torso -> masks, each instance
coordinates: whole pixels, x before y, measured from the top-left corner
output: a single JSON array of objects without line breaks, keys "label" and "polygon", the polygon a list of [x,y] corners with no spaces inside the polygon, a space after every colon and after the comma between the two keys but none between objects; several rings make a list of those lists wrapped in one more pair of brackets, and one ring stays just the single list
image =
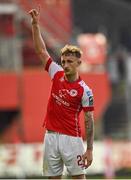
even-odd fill
[{"label": "torso", "polygon": [[87,96],[85,92],[85,91],[90,92],[89,88],[80,78],[76,81],[71,83],[66,80],[64,76],[64,70],[63,72],[61,68],[60,71],[56,71],[56,72],[53,77],[53,81],[51,93],[48,104],[46,117],[45,119],[45,123],[46,129],[65,134],[73,136],[81,136],[80,123],[79,115],[83,107],[82,103],[84,103],[82,99],[87,98],[83,96]]}]

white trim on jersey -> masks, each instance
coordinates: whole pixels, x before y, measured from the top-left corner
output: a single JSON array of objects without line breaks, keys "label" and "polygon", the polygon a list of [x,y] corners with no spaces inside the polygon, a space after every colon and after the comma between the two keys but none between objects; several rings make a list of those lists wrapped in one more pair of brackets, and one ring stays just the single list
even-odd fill
[{"label": "white trim on jersey", "polygon": [[63,68],[59,65],[56,63],[52,61],[49,67],[49,70],[48,71],[51,78],[52,79],[53,79],[55,74],[59,71],[63,71]]},{"label": "white trim on jersey", "polygon": [[83,90],[82,103],[82,107],[89,107],[90,106],[89,99],[91,97],[93,97],[93,94],[91,89],[87,86],[83,80],[78,83],[83,87],[84,92]]},{"label": "white trim on jersey", "polygon": [[79,131],[78,126],[79,128],[78,123],[79,125],[78,120],[78,116],[80,108],[80,105],[79,105],[75,114],[75,120],[76,128],[77,136],[79,136]]}]

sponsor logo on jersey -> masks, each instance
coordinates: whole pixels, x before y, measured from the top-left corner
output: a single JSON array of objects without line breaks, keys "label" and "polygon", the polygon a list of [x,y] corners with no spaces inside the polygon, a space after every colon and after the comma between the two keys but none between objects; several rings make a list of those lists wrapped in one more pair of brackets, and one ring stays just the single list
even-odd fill
[{"label": "sponsor logo on jersey", "polygon": [[86,92],[88,96],[93,96],[92,92],[90,91],[88,91]]},{"label": "sponsor logo on jersey", "polygon": [[71,105],[69,103],[65,101],[60,97],[53,93],[52,94],[52,95],[56,101],[57,104],[61,105],[62,104],[69,107]]},{"label": "sponsor logo on jersey", "polygon": [[68,89],[63,89],[59,90],[59,96],[62,98],[66,98],[68,94],[69,95],[72,97],[78,96],[76,95],[78,94],[77,90],[73,89],[69,91]]},{"label": "sponsor logo on jersey", "polygon": [[70,96],[74,97],[77,96],[78,93],[77,90],[73,89],[71,91],[70,89],[70,94],[69,92]]},{"label": "sponsor logo on jersey", "polygon": [[69,95],[69,90],[65,89],[61,89],[60,91],[59,89],[59,96],[62,98],[66,98],[67,96],[68,93]]},{"label": "sponsor logo on jersey", "polygon": [[89,99],[89,106],[93,106],[93,96],[90,96]]}]

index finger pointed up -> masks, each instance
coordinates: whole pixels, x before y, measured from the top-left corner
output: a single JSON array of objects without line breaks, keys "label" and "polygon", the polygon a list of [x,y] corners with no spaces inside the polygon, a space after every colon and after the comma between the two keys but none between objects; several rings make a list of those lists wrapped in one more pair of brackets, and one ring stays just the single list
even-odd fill
[{"label": "index finger pointed up", "polygon": [[39,3],[38,8],[38,14],[40,14],[41,7]]}]

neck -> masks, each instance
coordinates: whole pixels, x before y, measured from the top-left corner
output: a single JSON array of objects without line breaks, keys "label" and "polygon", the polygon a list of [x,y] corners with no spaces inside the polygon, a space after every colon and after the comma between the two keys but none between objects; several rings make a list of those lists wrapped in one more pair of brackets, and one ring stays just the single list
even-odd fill
[{"label": "neck", "polygon": [[79,77],[78,73],[71,75],[65,75],[65,79],[70,82],[72,82],[76,81]]}]

